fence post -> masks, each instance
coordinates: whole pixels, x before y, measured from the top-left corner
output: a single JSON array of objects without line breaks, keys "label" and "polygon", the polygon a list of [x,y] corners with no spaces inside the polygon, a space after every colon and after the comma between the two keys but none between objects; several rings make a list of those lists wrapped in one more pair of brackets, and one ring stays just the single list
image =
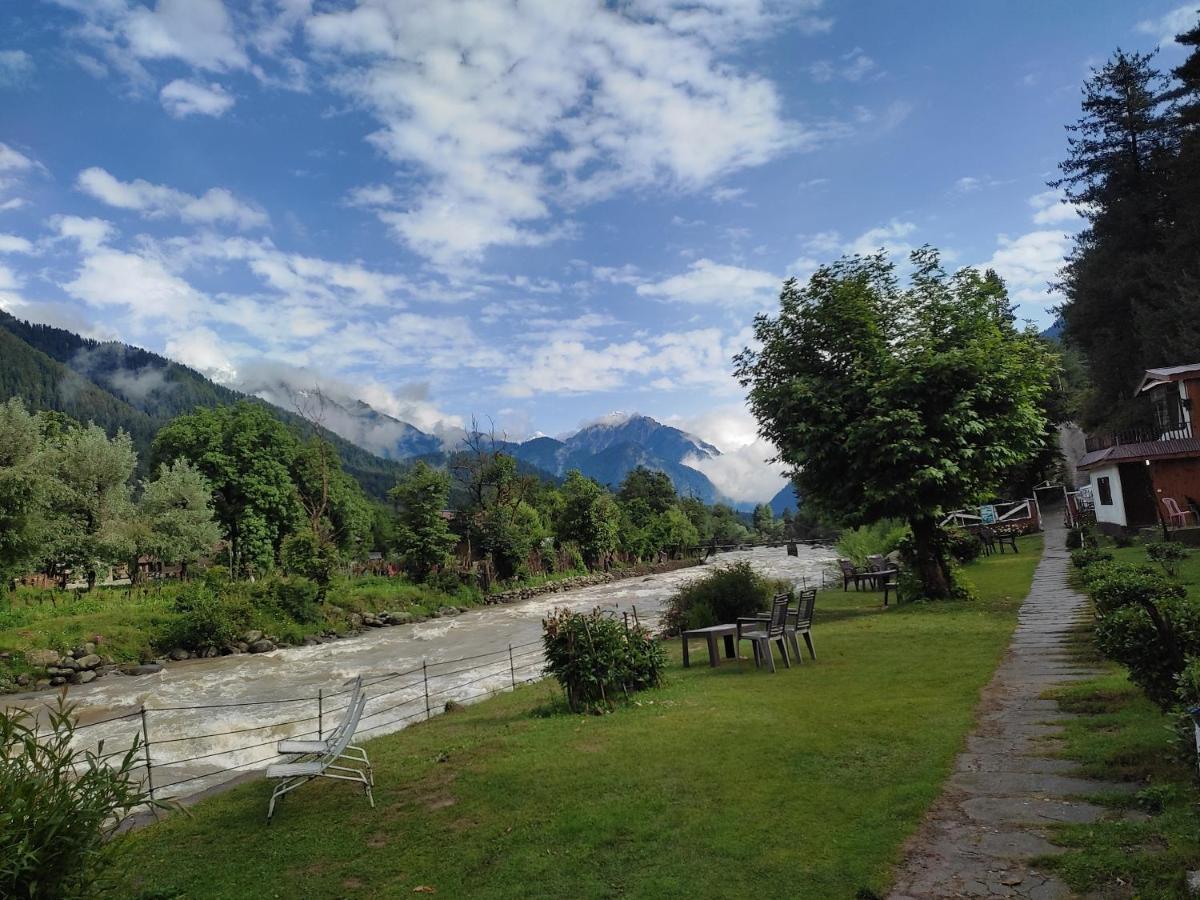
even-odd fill
[{"label": "fence post", "polygon": [[423,660],[422,667],[424,683],[424,691],[425,703],[427,715],[427,719],[431,717],[431,708],[430,704],[428,680],[427,668],[427,664],[425,660]]},{"label": "fence post", "polygon": [[143,735],[144,749],[144,754],[147,776],[148,791],[151,799],[154,800],[154,789],[152,775],[152,769],[150,753],[150,745],[146,712],[146,709],[143,703],[140,710],[140,715]]},{"label": "fence post", "polygon": [[512,646],[509,642],[508,649],[510,664],[510,674],[513,690],[516,686],[514,659]]},{"label": "fence post", "polygon": [[323,688],[319,688],[318,693],[318,739],[323,740]]}]

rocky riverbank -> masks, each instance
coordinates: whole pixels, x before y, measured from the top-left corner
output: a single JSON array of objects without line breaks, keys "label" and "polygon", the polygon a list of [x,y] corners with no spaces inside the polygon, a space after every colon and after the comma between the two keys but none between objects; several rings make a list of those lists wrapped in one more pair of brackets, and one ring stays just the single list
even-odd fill
[{"label": "rocky riverbank", "polygon": [[[139,664],[120,665],[102,652],[103,639],[100,635],[67,653],[51,650],[30,650],[25,655],[25,661],[34,671],[16,676],[17,690],[52,689],[67,684],[85,684],[112,673],[130,676],[153,674],[172,662],[232,655],[267,653],[288,645],[278,637],[258,630],[249,630],[226,646],[195,649],[176,647],[161,658]],[[698,565],[700,561],[694,558],[639,565],[517,588],[488,595],[483,600],[486,605],[509,604],[547,594],[560,593],[631,578],[645,577]],[[299,643],[304,646],[318,645],[360,634],[369,629],[412,624],[438,618],[457,616],[469,607],[442,606],[426,614],[404,610],[363,613],[351,612],[346,615],[347,628],[344,632],[326,631],[305,636]]]}]

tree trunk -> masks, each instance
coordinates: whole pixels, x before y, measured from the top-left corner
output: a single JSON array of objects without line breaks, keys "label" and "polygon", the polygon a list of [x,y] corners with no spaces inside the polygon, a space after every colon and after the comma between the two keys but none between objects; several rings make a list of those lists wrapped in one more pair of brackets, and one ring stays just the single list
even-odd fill
[{"label": "tree trunk", "polygon": [[928,599],[944,599],[950,596],[951,590],[949,575],[936,545],[938,526],[934,519],[919,519],[910,521],[914,544],[915,566],[916,573],[921,583],[922,596]]}]

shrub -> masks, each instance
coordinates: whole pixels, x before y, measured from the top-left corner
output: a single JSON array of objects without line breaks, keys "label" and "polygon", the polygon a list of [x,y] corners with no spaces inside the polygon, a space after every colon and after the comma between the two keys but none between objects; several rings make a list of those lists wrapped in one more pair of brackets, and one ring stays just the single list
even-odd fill
[{"label": "shrub", "polygon": [[1135,545],[1135,536],[1127,532],[1123,531],[1113,536],[1113,541],[1116,546],[1120,548],[1127,548]]},{"label": "shrub", "polygon": [[668,599],[664,616],[664,628],[669,635],[685,630],[733,622],[739,617],[750,616],[767,609],[773,596],[790,588],[787,582],[769,579],[756,572],[747,561],[718,568],[702,577],[685,584]]},{"label": "shrub", "polygon": [[65,898],[94,896],[93,886],[113,847],[110,839],[129,811],[150,801],[134,773],[141,760],[136,737],[127,753],[115,755],[102,764],[93,752],[71,749],[75,728],[73,710],[62,700],[49,713],[49,732],[39,734],[35,720],[27,711],[13,707],[0,710],[0,897]]},{"label": "shrub", "polygon": [[1102,616],[1121,608],[1129,606],[1140,606],[1144,608],[1161,600],[1182,600],[1186,595],[1186,590],[1180,585],[1169,581],[1149,567],[1115,563],[1106,567],[1088,581],[1089,589],[1098,614]]},{"label": "shrub", "polygon": [[238,599],[225,599],[203,583],[193,583],[182,589],[173,604],[174,611],[180,615],[170,629],[169,640],[173,645],[196,650],[222,647],[232,643],[249,624],[251,616],[247,605]]},{"label": "shrub", "polygon": [[977,559],[982,551],[982,544],[977,536],[960,528],[948,528],[944,530],[946,547],[954,559],[960,563],[969,563]]},{"label": "shrub", "polygon": [[873,523],[844,531],[840,535],[837,545],[838,554],[850,560],[857,566],[866,565],[868,557],[874,555],[886,555],[897,549],[910,532],[906,523],[892,519],[883,519]]},{"label": "shrub", "polygon": [[1191,555],[1183,545],[1176,542],[1164,541],[1146,544],[1146,551],[1148,558],[1158,563],[1169,577],[1175,577],[1178,573],[1180,563]]},{"label": "shrub", "polygon": [[548,670],[563,687],[570,708],[575,712],[609,708],[619,696],[660,684],[665,662],[665,654],[660,644],[642,627],[627,628],[623,622],[594,609],[591,613],[580,613],[558,608],[543,623],[543,638]]},{"label": "shrub", "polygon": [[256,606],[268,607],[283,617],[301,625],[313,624],[321,619],[320,590],[317,584],[305,578],[293,576],[286,578],[274,578],[265,580],[255,585],[252,599]]},{"label": "shrub", "polygon": [[1092,548],[1079,548],[1070,554],[1072,563],[1076,568],[1085,569],[1099,562],[1113,561],[1113,553]]},{"label": "shrub", "polygon": [[1131,680],[1142,688],[1150,699],[1164,709],[1168,709],[1176,702],[1179,677],[1184,671],[1188,657],[1200,656],[1200,603],[1174,596],[1154,599],[1145,605],[1136,604],[1120,606],[1097,618],[1095,635],[1097,646],[1104,655],[1126,666],[1129,670]]}]

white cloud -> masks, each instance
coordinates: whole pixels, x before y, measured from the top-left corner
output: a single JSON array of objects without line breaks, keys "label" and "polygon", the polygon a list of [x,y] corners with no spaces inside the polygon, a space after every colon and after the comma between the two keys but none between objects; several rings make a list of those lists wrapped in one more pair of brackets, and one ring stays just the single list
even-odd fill
[{"label": "white cloud", "polygon": [[34,252],[35,248],[33,244],[26,238],[12,234],[0,233],[0,253],[11,253],[30,254]]},{"label": "white cloud", "polygon": [[115,226],[104,219],[59,215],[51,218],[50,224],[58,233],[60,238],[76,240],[84,251],[93,251],[109,241],[116,232]]},{"label": "white cloud", "polygon": [[176,78],[161,89],[159,96],[164,107],[170,115],[176,118],[184,118],[191,115],[203,115],[220,117],[234,105],[235,100],[221,85],[215,82],[208,85]]},{"label": "white cloud", "polygon": [[1059,190],[1048,190],[1029,197],[1028,203],[1034,209],[1033,222],[1038,225],[1062,225],[1079,222],[1081,217],[1080,207],[1066,201],[1064,195]]},{"label": "white cloud", "polygon": [[125,307],[134,318],[166,319],[183,320],[203,306],[206,301],[204,296],[185,281],[169,272],[161,261],[151,257],[107,248],[100,248],[84,256],[77,277],[61,286],[70,295],[91,305]]},{"label": "white cloud", "polygon": [[533,246],[561,236],[547,225],[552,205],[590,202],[624,188],[660,184],[696,191],[737,169],[758,165],[811,139],[803,129],[783,118],[779,96],[771,82],[736,69],[723,58],[756,35],[759,23],[776,20],[760,0],[726,4],[655,2],[598,8],[586,0],[519,6],[404,0],[367,0],[354,8],[315,15],[306,28],[313,44],[346,62],[333,83],[372,111],[382,125],[370,140],[398,166],[414,167],[426,177],[407,209],[382,213],[381,217],[411,248],[443,265],[474,260],[493,245]]},{"label": "white cloud", "polygon": [[640,284],[636,290],[640,296],[657,297],[676,302],[733,306],[765,302],[778,292],[782,279],[777,275],[764,271],[717,263],[705,258],[693,262],[687,272],[660,281]]},{"label": "white cloud", "polygon": [[238,199],[225,188],[213,188],[197,197],[164,185],[157,185],[141,179],[123,183],[102,168],[92,167],[82,171],[77,178],[77,188],[113,207],[140,212],[150,218],[175,216],[186,222],[208,224],[227,222],[243,229],[263,226],[268,223],[268,217],[262,209]]},{"label": "white cloud", "polygon": [[955,181],[954,188],[955,192],[963,194],[972,193],[979,190],[983,185],[981,179],[971,176],[965,176]]},{"label": "white cloud", "polygon": [[21,286],[22,282],[13,270],[0,263],[0,291],[17,291]]},{"label": "white cloud", "polygon": [[238,376],[238,370],[233,361],[223,348],[222,343],[217,334],[207,327],[197,326],[188,329],[184,334],[171,338],[166,342],[165,351],[167,356],[197,370],[221,383],[228,384],[234,382]]},{"label": "white cloud", "polygon": [[1173,9],[1159,18],[1142,20],[1136,26],[1136,31],[1143,34],[1149,35],[1157,40],[1159,44],[1172,44],[1177,35],[1188,31],[1197,26],[1197,17],[1198,7],[1194,1]]},{"label": "white cloud", "polygon": [[993,268],[1007,282],[1012,300],[1041,308],[1047,308],[1061,301],[1061,297],[1048,293],[1048,285],[1057,279],[1057,273],[1071,247],[1071,236],[1068,232],[1055,230],[1038,230],[1012,238],[1001,234],[998,239],[998,248],[990,259],[978,267],[982,269]]},{"label": "white cloud", "polygon": [[250,62],[235,33],[234,24],[222,0],[158,0],[152,7],[127,0],[57,0],[60,4],[74,9],[85,17],[87,23],[74,31],[74,36],[90,44],[103,56],[107,66],[91,57],[80,55],[79,61],[96,75],[106,74],[109,66],[121,72],[136,83],[145,84],[151,80],[141,61],[176,60],[198,69],[221,72],[249,68]]},{"label": "white cloud", "polygon": [[767,462],[778,452],[769,442],[759,439],[718,456],[705,458],[691,456],[684,459],[683,463],[704,473],[721,492],[736,501],[758,503],[770,501],[787,483],[786,466],[777,462]]},{"label": "white cloud", "polygon": [[883,248],[885,252],[894,257],[905,257],[914,247],[905,239],[918,229],[915,223],[894,219],[884,225],[874,227],[851,239],[844,239],[839,232],[832,230],[809,235],[804,241],[804,248],[810,256],[802,257],[793,264],[794,270],[807,268],[806,264],[813,262],[813,256],[825,259],[836,256],[857,254],[870,255]]},{"label": "white cloud", "polygon": [[813,80],[819,83],[827,83],[836,79],[841,79],[851,82],[858,82],[878,73],[878,67],[874,60],[861,49],[857,47],[835,60],[826,59],[817,61],[807,68]]},{"label": "white cloud", "polygon": [[31,159],[5,143],[0,142],[0,173],[29,171],[37,166]]},{"label": "white cloud", "polygon": [[29,80],[35,69],[33,58],[25,50],[5,50],[0,52],[0,87],[10,87],[23,84]]},{"label": "white cloud", "polygon": [[715,202],[719,203],[723,203],[739,199],[745,194],[745,188],[735,188],[721,187],[713,190],[710,195],[711,199]]}]

